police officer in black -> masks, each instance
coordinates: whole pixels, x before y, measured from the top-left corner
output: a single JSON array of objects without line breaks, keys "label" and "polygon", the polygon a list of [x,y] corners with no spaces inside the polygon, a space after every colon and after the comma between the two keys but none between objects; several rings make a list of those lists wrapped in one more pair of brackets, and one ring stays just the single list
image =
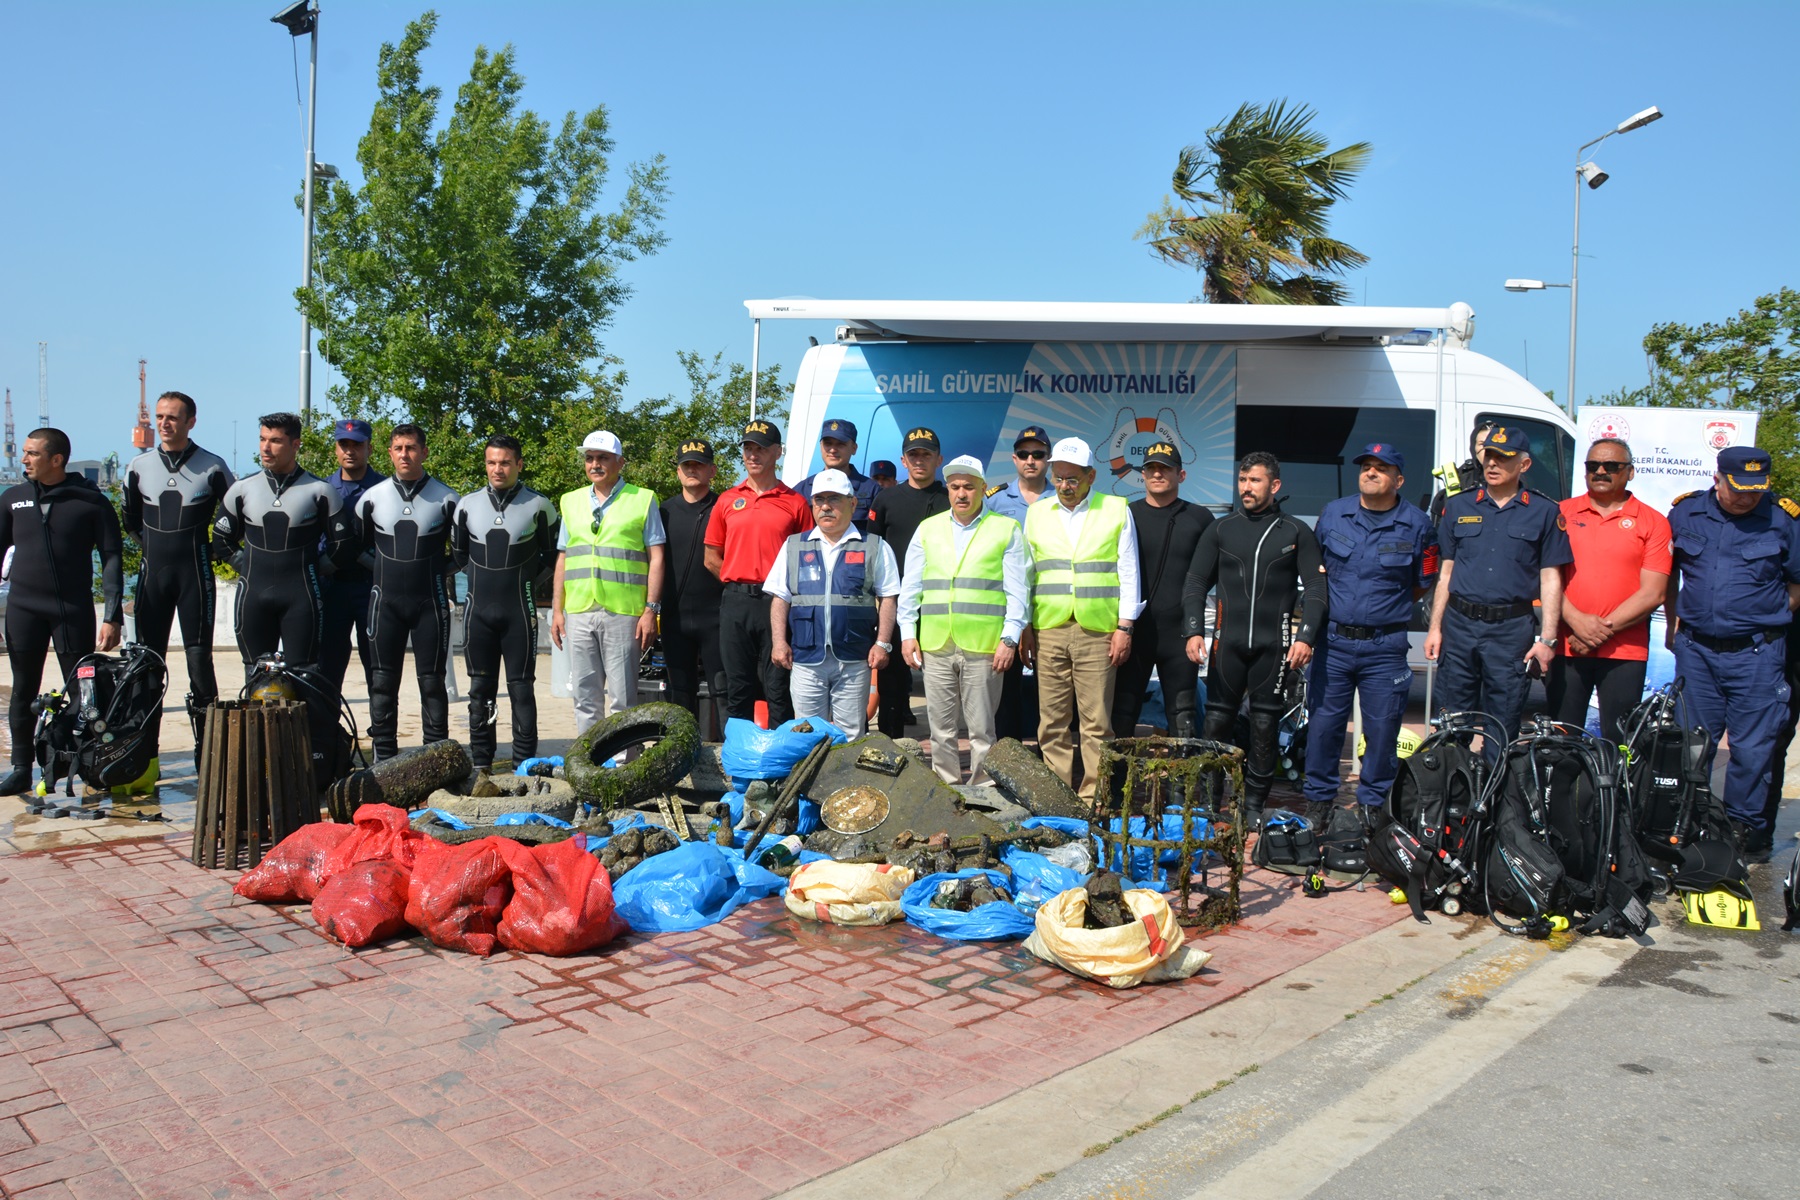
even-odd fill
[{"label": "police officer in black", "polygon": [[37,699],[47,652],[55,648],[66,689],[79,659],[96,650],[95,614],[91,600],[94,558],[99,556],[102,579],[103,613],[97,645],[102,652],[117,647],[122,629],[122,541],[118,520],[109,500],[86,477],[66,472],[71,449],[66,433],[46,426],[28,433],[22,454],[25,481],[0,493],[0,557],[11,547],[14,551],[5,619],[6,649],[11,669],[11,692],[8,713],[12,770],[0,781],[0,794],[23,794],[31,789],[35,723],[31,705]]},{"label": "police officer in black", "polygon": [[[947,487],[937,474],[942,458],[939,436],[928,427],[909,429],[902,444],[902,458],[908,478],[897,486],[878,492],[867,531],[887,541],[899,564],[905,563],[907,549],[919,525],[928,517],[949,510]],[[877,673],[879,700],[877,722],[880,733],[896,738],[903,736],[912,719],[911,697],[914,679],[912,667],[895,653]]]},{"label": "police officer in black", "polygon": [[469,750],[476,769],[491,767],[497,747],[497,702],[500,673],[505,672],[511,712],[512,753],[515,763],[536,755],[538,742],[535,679],[537,660],[537,607],[549,599],[548,589],[539,585],[554,567],[561,519],[557,504],[518,481],[523,461],[521,444],[509,435],[490,436],[483,451],[487,486],[458,500],[451,537],[455,565],[466,571],[469,589],[465,613],[465,663],[469,679]]},{"label": "police officer in black", "polygon": [[718,496],[711,488],[717,473],[714,450],[704,438],[689,438],[681,444],[677,461],[677,477],[682,489],[661,502],[660,508],[667,539],[660,634],[671,702],[687,707],[701,722],[703,737],[715,741],[719,731],[710,725],[699,704],[700,683],[704,680],[713,699],[722,701],[723,693],[719,623],[723,586],[705,566],[704,539]]},{"label": "police officer in black", "polygon": [[1197,737],[1197,708],[1198,666],[1187,657],[1182,593],[1188,566],[1201,536],[1214,520],[1212,512],[1179,496],[1179,488],[1186,476],[1179,450],[1171,443],[1161,440],[1146,450],[1142,467],[1146,496],[1129,504],[1138,547],[1140,588],[1146,605],[1134,626],[1130,658],[1118,670],[1111,726],[1118,737],[1134,737],[1152,672],[1157,675],[1162,691],[1170,736]]},{"label": "police officer in black", "polygon": [[1439,663],[1435,699],[1444,711],[1478,711],[1497,721],[1508,741],[1517,735],[1531,675],[1541,675],[1552,662],[1559,623],[1561,595],[1560,567],[1573,560],[1560,509],[1553,499],[1522,486],[1521,475],[1531,466],[1530,441],[1521,429],[1496,424],[1479,444],[1484,485],[1449,497],[1438,529],[1441,563],[1425,649],[1426,658]]},{"label": "police officer in black", "polygon": [[172,390],[159,397],[154,411],[160,445],[134,458],[127,469],[122,492],[122,529],[137,540],[143,552],[134,594],[135,641],[166,657],[171,629],[178,614],[190,685],[186,701],[195,736],[197,761],[206,708],[218,695],[213,659],[215,582],[210,559],[211,524],[217,507],[236,479],[221,457],[190,441],[197,409],[191,396]]}]

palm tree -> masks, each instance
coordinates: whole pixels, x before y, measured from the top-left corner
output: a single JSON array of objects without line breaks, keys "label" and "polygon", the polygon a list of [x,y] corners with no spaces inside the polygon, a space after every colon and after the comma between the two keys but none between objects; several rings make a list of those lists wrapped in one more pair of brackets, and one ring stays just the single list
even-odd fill
[{"label": "palm tree", "polygon": [[1367,256],[1327,234],[1327,214],[1371,156],[1371,145],[1364,141],[1334,150],[1311,126],[1316,111],[1281,100],[1262,106],[1245,103],[1226,121],[1207,130],[1204,144],[1182,149],[1172,179],[1173,192],[1135,235],[1166,261],[1192,267],[1203,274],[1203,300],[1214,303],[1342,304],[1349,296],[1343,284],[1328,277],[1365,264]]}]

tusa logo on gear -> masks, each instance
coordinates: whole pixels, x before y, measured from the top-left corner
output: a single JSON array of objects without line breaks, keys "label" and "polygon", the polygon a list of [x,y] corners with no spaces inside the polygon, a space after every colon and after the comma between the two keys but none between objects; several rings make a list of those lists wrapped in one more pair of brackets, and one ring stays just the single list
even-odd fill
[{"label": "tusa logo on gear", "polygon": [[1192,463],[1197,456],[1193,446],[1182,437],[1174,410],[1165,406],[1153,417],[1139,417],[1131,407],[1122,407],[1116,411],[1113,431],[1102,441],[1098,457],[1106,457],[1109,471],[1114,477],[1114,493],[1142,488],[1141,471],[1145,454],[1159,442],[1167,442],[1179,448],[1184,463]]}]

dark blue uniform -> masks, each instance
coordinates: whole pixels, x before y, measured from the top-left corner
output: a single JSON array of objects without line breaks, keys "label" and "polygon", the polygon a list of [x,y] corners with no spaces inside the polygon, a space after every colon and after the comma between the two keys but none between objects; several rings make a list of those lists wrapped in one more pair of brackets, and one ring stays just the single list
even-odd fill
[{"label": "dark blue uniform", "polygon": [[1309,676],[1311,738],[1307,745],[1305,794],[1311,803],[1335,803],[1340,785],[1339,752],[1355,696],[1360,692],[1365,748],[1356,796],[1363,805],[1383,805],[1397,773],[1397,741],[1412,680],[1407,655],[1415,589],[1431,586],[1438,572],[1438,537],[1426,512],[1403,501],[1384,513],[1367,510],[1357,494],[1326,503],[1315,523],[1326,574],[1328,616],[1324,636],[1316,643]]},{"label": "dark blue uniform", "polygon": [[[876,495],[881,489],[873,479],[863,474],[852,465],[843,471],[851,483],[855,503],[851,519],[858,530],[866,533],[873,503]],[[805,478],[793,488],[799,496],[810,505],[815,475]]]},{"label": "dark blue uniform", "polygon": [[1790,686],[1785,676],[1786,637],[1791,619],[1786,585],[1800,583],[1800,525],[1793,502],[1763,497],[1749,514],[1734,517],[1723,510],[1712,488],[1677,499],[1669,514],[1679,590],[1676,609],[1679,625],[1674,645],[1678,676],[1683,677],[1683,723],[1698,723],[1707,730],[1714,748],[1728,729],[1732,747],[1723,798],[1729,817],[1765,840],[1772,831],[1772,812],[1765,810],[1774,749],[1787,717]]},{"label": "dark blue uniform", "polygon": [[1569,564],[1573,557],[1557,503],[1543,494],[1522,487],[1505,506],[1497,505],[1485,487],[1456,494],[1447,501],[1438,532],[1443,563],[1451,564],[1448,603],[1442,619],[1436,702],[1446,711],[1478,711],[1490,715],[1504,727],[1508,741],[1517,734],[1528,685],[1526,655],[1540,629],[1538,608],[1541,569]]}]

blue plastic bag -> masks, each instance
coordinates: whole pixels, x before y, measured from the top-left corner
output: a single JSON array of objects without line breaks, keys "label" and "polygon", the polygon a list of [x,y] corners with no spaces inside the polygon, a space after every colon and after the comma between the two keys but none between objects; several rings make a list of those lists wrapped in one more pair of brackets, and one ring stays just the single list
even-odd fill
[{"label": "blue plastic bag", "polygon": [[1031,885],[1045,899],[1071,888],[1083,886],[1088,877],[1070,868],[1056,864],[1040,853],[1025,850],[1009,844],[1002,852],[1001,862],[1011,871],[1015,893],[1022,893]]},{"label": "blue plastic bag", "polygon": [[[771,730],[764,730],[751,721],[740,718],[728,719],[720,759],[723,772],[735,781],[762,779],[782,779],[789,775],[818,742],[827,738],[834,744],[841,744],[849,740],[846,732],[820,717],[810,717],[786,722]],[[795,732],[793,727],[803,722],[813,727],[811,732]]]},{"label": "blue plastic bag", "polygon": [[539,756],[526,759],[517,764],[514,774],[518,776],[529,776],[533,767],[546,763],[555,768],[563,768],[565,764],[564,756]]},{"label": "blue plastic bag", "polygon": [[677,932],[698,929],[721,920],[747,901],[780,894],[786,887],[785,879],[744,860],[743,853],[703,842],[687,842],[666,853],[654,855],[621,876],[612,888],[617,913],[638,932]]},{"label": "blue plastic bag", "polygon": [[1044,827],[1051,828],[1076,837],[1086,837],[1089,833],[1089,823],[1083,819],[1049,816],[1033,816],[1020,821],[1020,827],[1027,829]]},{"label": "blue plastic bag", "polygon": [[530,812],[514,812],[501,814],[494,819],[495,826],[543,825],[563,829],[571,829],[575,827],[569,822],[549,814]]},{"label": "blue plastic bag", "polygon": [[467,830],[472,827],[469,823],[440,808],[426,808],[412,814],[409,823],[415,828],[430,824],[434,824],[454,830]]},{"label": "blue plastic bag", "polygon": [[[1133,878],[1149,880],[1166,878],[1166,872],[1159,873],[1156,868],[1179,868],[1180,851],[1173,849],[1163,850],[1153,858],[1152,851],[1146,847],[1130,847],[1128,869],[1120,866],[1121,848],[1114,847],[1105,866]],[[1155,838],[1178,841],[1182,836],[1183,813],[1166,811],[1161,818]],[[1147,838],[1148,823],[1146,817],[1131,817],[1129,837]],[[1203,838],[1210,836],[1211,825],[1209,819],[1196,815],[1193,822],[1194,835]],[[1191,871],[1200,869],[1207,851],[1195,851]],[[1116,834],[1121,827],[1116,818],[1108,822],[1109,829]]]},{"label": "blue plastic bag", "polygon": [[[815,831],[821,825],[821,810],[819,805],[803,794],[799,800],[796,818],[796,833],[803,837]],[[746,801],[742,792],[733,790],[725,794],[726,801],[730,808],[732,822],[735,828],[742,820]],[[734,834],[734,845],[740,848],[745,845],[753,830],[737,829]]]},{"label": "blue plastic bag", "polygon": [[928,907],[942,882],[985,875],[995,884],[1011,889],[1005,876],[996,871],[971,868],[954,873],[932,873],[915,882],[902,893],[901,904],[906,920],[916,926],[945,939],[961,941],[984,940],[1015,940],[1028,936],[1035,927],[1035,919],[1010,903],[1000,902],[984,904],[967,913]]}]

